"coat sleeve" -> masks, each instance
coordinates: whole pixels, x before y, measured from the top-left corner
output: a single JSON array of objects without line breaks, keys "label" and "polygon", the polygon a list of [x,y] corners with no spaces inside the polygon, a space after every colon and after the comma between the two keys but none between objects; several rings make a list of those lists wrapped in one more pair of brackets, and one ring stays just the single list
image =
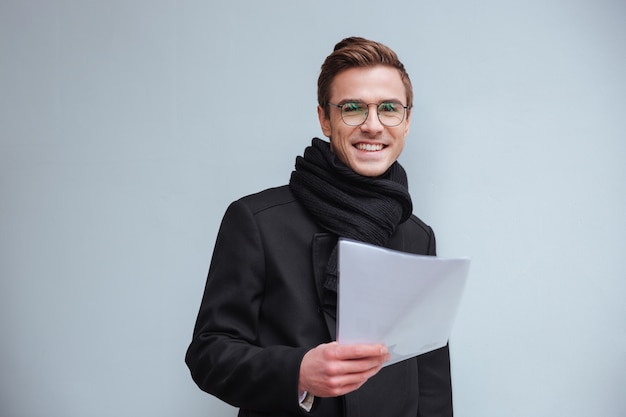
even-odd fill
[{"label": "coat sleeve", "polygon": [[265,289],[265,265],[263,244],[253,214],[245,203],[240,201],[231,204],[224,216],[216,242],[204,292],[192,339],[185,358],[193,379],[201,389],[236,407],[268,412],[277,411],[299,412],[297,388],[300,364],[307,349],[298,347],[280,346],[262,347],[259,343],[259,313]]},{"label": "coat sleeve", "polygon": [[[417,357],[419,388],[418,417],[453,417],[452,392],[450,365],[449,346],[447,345],[439,349],[424,354]],[[428,255],[436,256],[436,246],[435,237],[431,228],[429,234]]]}]

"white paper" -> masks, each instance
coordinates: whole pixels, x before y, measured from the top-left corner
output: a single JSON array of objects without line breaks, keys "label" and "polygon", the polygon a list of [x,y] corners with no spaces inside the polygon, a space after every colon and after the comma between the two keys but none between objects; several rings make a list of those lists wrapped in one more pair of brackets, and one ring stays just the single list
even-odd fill
[{"label": "white paper", "polygon": [[338,296],[337,341],[341,344],[366,343],[384,343],[390,351],[391,359],[387,365],[443,347],[448,341],[468,275],[470,260],[466,258],[445,259],[437,257],[410,254],[346,239],[339,239],[338,267],[339,275]]}]

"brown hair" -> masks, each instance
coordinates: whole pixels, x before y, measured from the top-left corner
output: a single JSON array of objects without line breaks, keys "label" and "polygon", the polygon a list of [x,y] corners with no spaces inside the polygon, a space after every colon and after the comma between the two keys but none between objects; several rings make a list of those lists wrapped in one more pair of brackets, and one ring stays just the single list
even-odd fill
[{"label": "brown hair", "polygon": [[412,106],[413,94],[411,82],[408,74],[404,66],[392,49],[383,44],[360,37],[350,37],[344,39],[335,45],[334,50],[326,59],[322,65],[320,74],[318,80],[318,103],[324,110],[328,118],[329,114],[329,108],[328,103],[330,96],[330,89],[335,76],[344,70],[355,67],[367,67],[379,65],[386,65],[398,69],[406,91],[407,104],[410,110]]}]

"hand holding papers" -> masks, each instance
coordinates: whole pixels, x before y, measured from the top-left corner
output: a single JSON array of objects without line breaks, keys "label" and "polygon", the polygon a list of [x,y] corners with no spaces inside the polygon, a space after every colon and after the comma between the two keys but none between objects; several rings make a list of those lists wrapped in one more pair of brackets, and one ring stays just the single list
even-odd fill
[{"label": "hand holding papers", "polygon": [[385,343],[390,350],[391,358],[387,365],[445,346],[449,338],[467,277],[470,262],[468,258],[448,259],[404,253],[345,239],[339,239],[339,270],[337,340],[341,344],[364,343]]}]

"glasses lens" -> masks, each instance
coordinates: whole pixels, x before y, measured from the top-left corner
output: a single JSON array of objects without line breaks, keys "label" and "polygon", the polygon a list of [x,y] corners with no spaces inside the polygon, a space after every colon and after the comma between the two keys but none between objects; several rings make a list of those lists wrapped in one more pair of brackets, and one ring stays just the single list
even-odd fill
[{"label": "glasses lens", "polygon": [[379,119],[382,124],[386,126],[393,127],[399,125],[403,120],[405,116],[405,109],[400,103],[392,102],[383,102],[378,107],[378,113]]},{"label": "glasses lens", "polygon": [[341,105],[341,113],[343,121],[347,124],[352,126],[356,126],[360,125],[365,122],[366,118],[367,118],[368,108],[364,103],[354,102],[349,102]]}]

